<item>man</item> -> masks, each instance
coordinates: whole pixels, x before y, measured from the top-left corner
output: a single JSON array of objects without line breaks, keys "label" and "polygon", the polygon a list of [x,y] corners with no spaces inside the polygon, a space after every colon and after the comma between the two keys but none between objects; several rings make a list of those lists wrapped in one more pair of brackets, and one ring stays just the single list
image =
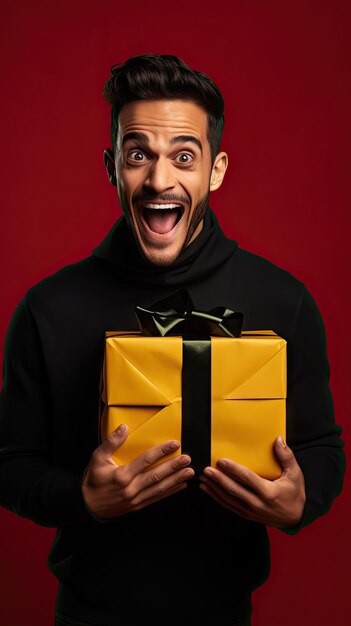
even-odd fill
[{"label": "man", "polygon": [[[315,303],[303,284],[284,270],[240,248],[223,234],[209,206],[209,194],[221,186],[228,164],[228,154],[219,150],[224,121],[222,96],[213,81],[173,56],[143,55],[114,67],[105,87],[105,97],[112,106],[112,149],[105,150],[105,162],[111,183],[116,186],[124,215],[92,256],[53,275],[29,291],[17,309],[8,333],[2,395],[0,489],[2,505],[45,526],[58,527],[49,558],[50,569],[59,580],[56,625],[85,624],[127,626],[149,621],[154,624],[209,624],[239,626],[250,624],[252,592],[269,577],[269,546],[266,525],[293,534],[327,511],[341,489],[345,465],[341,428],[334,423],[323,323]],[[100,444],[96,422],[105,330],[136,330],[135,305],[148,306],[182,288],[188,291],[197,308],[205,311],[222,304],[244,314],[244,329],[272,329],[288,341],[287,444],[278,436],[273,448],[283,470],[279,479],[268,481],[230,459],[220,460],[215,468],[206,467],[199,477],[195,476],[191,457],[185,452],[176,457],[168,456],[181,445],[171,439],[151,448],[121,467],[111,457],[128,437],[128,427],[123,423]]]}]

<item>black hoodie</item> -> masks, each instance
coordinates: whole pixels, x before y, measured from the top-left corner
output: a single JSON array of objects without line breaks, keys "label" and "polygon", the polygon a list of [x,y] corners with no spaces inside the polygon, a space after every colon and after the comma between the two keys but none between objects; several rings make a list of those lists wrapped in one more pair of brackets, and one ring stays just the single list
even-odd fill
[{"label": "black hoodie", "polygon": [[272,263],[239,248],[236,242],[226,238],[210,208],[206,211],[203,230],[171,266],[159,268],[143,259],[123,217],[102,243],[85,261],[66,267],[28,291],[15,313],[7,335],[0,419],[0,504],[42,525],[58,528],[49,557],[49,567],[61,583],[57,606],[64,613],[93,624],[129,626],[145,618],[154,624],[233,624],[251,612],[251,592],[270,576],[269,543],[265,526],[238,517],[201,492],[195,480],[184,491],[148,507],[105,524],[97,522],[87,513],[81,493],[81,478],[92,452],[99,444],[98,423],[99,385],[106,330],[138,330],[135,305],[147,306],[185,287],[197,308],[204,311],[222,305],[244,314],[244,329],[271,329],[288,341],[287,443],[294,451],[305,478],[307,501],[300,525],[284,531],[292,534],[327,512],[342,486],[345,464],[341,428],[335,424],[330,389],[324,325],[313,298],[301,282]]}]

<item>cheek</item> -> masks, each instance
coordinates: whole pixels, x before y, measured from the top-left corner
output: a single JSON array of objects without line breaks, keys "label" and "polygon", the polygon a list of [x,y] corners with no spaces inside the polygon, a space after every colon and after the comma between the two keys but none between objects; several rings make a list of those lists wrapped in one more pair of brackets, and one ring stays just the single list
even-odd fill
[{"label": "cheek", "polygon": [[123,171],[119,173],[117,173],[117,184],[118,192],[119,196],[122,196],[125,200],[129,200],[131,197],[133,192],[133,188],[130,181],[128,175],[127,177]]},{"label": "cheek", "polygon": [[196,181],[193,185],[189,185],[187,191],[191,198],[192,202],[192,212],[198,203],[202,201],[209,191],[209,184],[201,179]]},{"label": "cheek", "polygon": [[124,185],[122,181],[118,177],[117,182],[117,186],[118,196],[121,197],[125,198],[126,196]]},{"label": "cheek", "polygon": [[189,188],[191,188],[194,196],[202,197],[206,191],[209,185],[209,178],[203,174],[205,172],[200,171],[193,174],[195,175],[189,181]]},{"label": "cheek", "polygon": [[123,211],[125,215],[130,213],[130,204],[127,190],[124,184],[120,179],[117,183],[117,192],[120,204]]},{"label": "cheek", "polygon": [[121,188],[126,196],[130,198],[137,192],[140,187],[142,187],[143,178],[140,172],[133,170],[134,171],[126,170],[122,170],[120,176],[120,182]]}]

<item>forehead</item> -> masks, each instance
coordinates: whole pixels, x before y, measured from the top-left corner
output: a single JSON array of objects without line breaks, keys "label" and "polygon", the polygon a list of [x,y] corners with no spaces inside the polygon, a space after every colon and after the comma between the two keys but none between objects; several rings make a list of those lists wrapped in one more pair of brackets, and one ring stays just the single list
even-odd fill
[{"label": "forehead", "polygon": [[191,134],[196,136],[201,140],[205,140],[207,133],[207,114],[201,107],[194,103],[182,100],[148,100],[146,101],[135,101],[124,105],[119,113],[118,126],[120,136],[132,131],[139,131],[170,136],[176,134]]}]

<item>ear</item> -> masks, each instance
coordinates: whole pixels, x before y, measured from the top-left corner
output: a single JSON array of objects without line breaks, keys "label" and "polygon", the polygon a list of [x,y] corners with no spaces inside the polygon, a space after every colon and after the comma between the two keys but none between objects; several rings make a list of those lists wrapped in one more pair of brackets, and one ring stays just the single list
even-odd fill
[{"label": "ear", "polygon": [[117,186],[116,173],[114,157],[113,151],[109,148],[104,149],[104,162],[110,183],[115,186]]},{"label": "ear", "polygon": [[228,155],[224,152],[219,152],[216,157],[212,169],[210,183],[210,191],[214,191],[220,187],[223,181],[228,165]]}]

